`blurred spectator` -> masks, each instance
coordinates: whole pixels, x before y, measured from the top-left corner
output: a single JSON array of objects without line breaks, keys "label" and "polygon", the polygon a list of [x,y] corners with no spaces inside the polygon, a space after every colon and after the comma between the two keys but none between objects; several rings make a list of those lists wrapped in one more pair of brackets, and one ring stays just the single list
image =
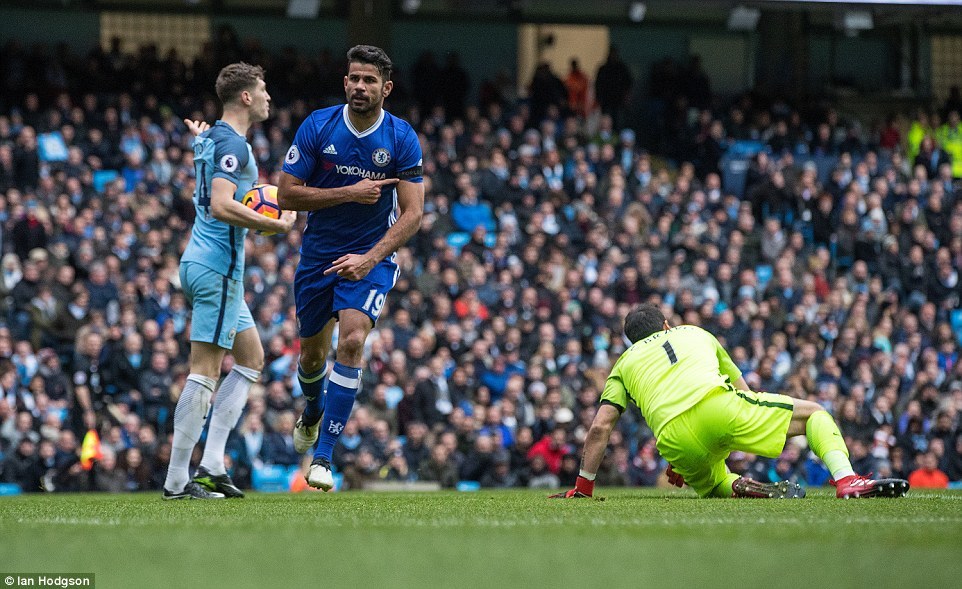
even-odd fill
[{"label": "blurred spectator", "polygon": [[31,252],[38,249],[38,255],[42,258],[48,255],[44,249],[48,243],[48,236],[43,212],[39,209],[36,202],[27,202],[25,214],[14,223],[11,230],[11,236],[14,247],[14,251],[22,260],[26,260]]},{"label": "blurred spectator", "polygon": [[962,481],[962,433],[955,436],[951,444],[947,446],[945,455],[942,461],[941,467],[951,482]]},{"label": "blurred spectator", "polygon": [[91,476],[93,481],[91,490],[112,493],[120,493],[130,490],[128,487],[128,474],[121,469],[117,468],[118,465],[115,451],[105,446],[102,458],[94,463]]},{"label": "blurred spectator", "polygon": [[529,95],[531,106],[531,116],[533,121],[540,121],[544,118],[550,107],[555,107],[556,111],[560,111],[566,108],[569,101],[568,91],[566,85],[552,70],[548,62],[542,62],[537,65],[530,84]]},{"label": "blurred spectator", "polygon": [[616,125],[622,124],[621,116],[633,84],[633,77],[627,65],[622,61],[617,47],[611,46],[606,60],[598,69],[595,80],[595,96],[603,113],[611,116]]},{"label": "blurred spectator", "polygon": [[409,482],[417,479],[417,474],[409,469],[408,464],[403,452],[395,451],[389,458],[387,463],[381,473],[381,478],[386,481],[399,482]]},{"label": "blurred spectator", "polygon": [[584,117],[587,115],[589,106],[589,81],[586,75],[581,68],[577,59],[570,60],[570,68],[564,82],[567,93],[568,103],[569,110],[575,115],[579,117]]},{"label": "blurred spectator", "polygon": [[272,431],[265,436],[262,449],[260,454],[266,464],[275,464],[289,466],[299,464],[300,456],[294,451],[292,433],[295,420],[293,415],[289,412],[283,412],[277,416]]},{"label": "blurred spectator", "polygon": [[451,216],[458,229],[469,233],[482,226],[487,231],[495,230],[495,222],[490,205],[478,200],[476,189],[469,186],[452,206],[451,211]]},{"label": "blurred spectator", "polygon": [[366,484],[378,478],[379,464],[376,458],[369,448],[365,447],[361,447],[354,460],[350,461],[343,468],[344,480],[343,486],[345,490],[363,490]]},{"label": "blurred spectator", "polygon": [[519,486],[520,481],[518,475],[510,470],[510,459],[506,453],[502,451],[496,454],[493,463],[493,468],[487,472],[480,482],[482,487],[489,488],[509,488]]},{"label": "blurred spectator", "polygon": [[528,480],[527,485],[529,488],[550,489],[556,489],[560,487],[560,481],[557,475],[549,470],[543,456],[537,455],[531,459],[530,471],[528,473]]},{"label": "blurred spectator", "polygon": [[487,435],[478,435],[475,441],[473,449],[466,454],[465,459],[460,468],[459,474],[460,480],[476,481],[480,482],[486,477],[491,476],[493,470],[495,454],[494,449],[494,442],[491,436]]},{"label": "blurred spectator", "polygon": [[440,90],[441,97],[446,116],[453,120],[463,117],[465,110],[466,99],[470,88],[470,80],[467,72],[460,64],[460,57],[455,51],[447,54],[445,65],[440,71],[438,79],[443,80]]},{"label": "blurred spectator", "polygon": [[159,490],[159,487],[154,486],[151,482],[149,465],[144,461],[142,453],[140,449],[136,447],[130,447],[123,454],[121,459],[118,463],[118,469],[126,475],[126,480],[125,491],[136,491]]},{"label": "blurred spectator", "polygon": [[947,475],[938,468],[938,459],[935,452],[929,451],[920,455],[917,461],[920,467],[910,473],[908,479],[912,488],[920,489],[927,488],[944,489],[948,487],[949,479]]},{"label": "blurred spectator", "polygon": [[528,454],[529,459],[539,456],[544,460],[549,471],[556,474],[560,471],[562,458],[567,454],[570,453],[570,449],[566,443],[567,434],[564,427],[558,426],[553,429],[549,435],[545,435],[541,440],[534,444]]},{"label": "blurred spectator", "polygon": [[[632,460],[629,469],[630,484],[640,486],[655,486],[656,483],[663,470],[654,443],[654,439],[650,438],[641,445],[636,455]],[[731,460],[736,460],[740,458],[733,453]]]},{"label": "blurred spectator", "polygon": [[44,473],[43,465],[40,457],[37,453],[37,445],[30,437],[23,437],[15,444],[14,449],[4,460],[0,472],[0,478],[3,482],[14,483],[26,492],[36,492],[41,491],[41,479]]},{"label": "blurred spectator", "polygon": [[443,445],[437,444],[431,450],[431,454],[429,459],[421,463],[418,472],[419,480],[438,482],[442,488],[453,488],[459,480],[459,476],[455,465],[450,462],[448,449]]},{"label": "blurred spectator", "polygon": [[948,153],[940,148],[933,137],[927,136],[921,140],[919,152],[913,161],[914,166],[921,166],[925,171],[928,179],[931,180],[937,176],[940,166],[950,162],[950,157]]}]

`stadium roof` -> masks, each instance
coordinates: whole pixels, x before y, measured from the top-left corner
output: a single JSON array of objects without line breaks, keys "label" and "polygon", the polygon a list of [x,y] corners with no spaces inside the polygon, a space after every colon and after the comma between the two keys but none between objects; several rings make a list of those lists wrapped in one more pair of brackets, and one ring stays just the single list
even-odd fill
[{"label": "stadium roof", "polygon": [[[848,10],[871,10],[877,24],[911,24],[920,22],[953,27],[962,26],[962,0],[850,0],[846,2],[835,0],[645,0],[640,2],[623,0],[397,0],[380,0],[396,6],[395,13],[402,18],[474,18],[498,20],[505,19],[533,22],[628,22],[632,6],[644,5],[642,12],[644,22],[725,22],[733,9],[738,6],[768,10],[802,11],[809,15],[810,23],[831,25],[841,12]],[[4,5],[64,10],[124,10],[266,14],[282,15],[286,13],[291,0],[7,0]],[[317,0],[319,17],[345,17],[351,0]]]}]

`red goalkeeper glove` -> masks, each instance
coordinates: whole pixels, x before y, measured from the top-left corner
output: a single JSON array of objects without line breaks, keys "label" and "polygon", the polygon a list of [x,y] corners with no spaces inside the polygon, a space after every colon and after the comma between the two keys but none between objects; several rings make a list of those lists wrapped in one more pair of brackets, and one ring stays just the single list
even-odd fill
[{"label": "red goalkeeper glove", "polygon": [[672,465],[669,464],[665,472],[668,478],[669,483],[675,486],[680,488],[684,486],[685,482],[684,477],[674,471]]},{"label": "red goalkeeper glove", "polygon": [[549,498],[557,499],[564,498],[588,498],[592,497],[594,486],[594,481],[578,476],[576,480],[575,488],[570,490],[549,496]]}]

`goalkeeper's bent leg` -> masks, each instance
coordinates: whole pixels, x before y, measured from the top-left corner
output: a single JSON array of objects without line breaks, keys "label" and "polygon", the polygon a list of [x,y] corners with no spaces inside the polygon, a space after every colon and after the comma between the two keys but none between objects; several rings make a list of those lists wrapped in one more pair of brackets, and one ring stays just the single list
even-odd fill
[{"label": "goalkeeper's bent leg", "polygon": [[713,488],[708,496],[718,498],[730,498],[734,495],[733,485],[734,481],[741,477],[740,475],[729,472],[721,482]]},{"label": "goalkeeper's bent leg", "polygon": [[837,480],[855,474],[849,459],[849,453],[839,429],[831,415],[822,409],[813,413],[806,422],[806,435],[813,452],[821,459],[832,474],[833,479]]}]

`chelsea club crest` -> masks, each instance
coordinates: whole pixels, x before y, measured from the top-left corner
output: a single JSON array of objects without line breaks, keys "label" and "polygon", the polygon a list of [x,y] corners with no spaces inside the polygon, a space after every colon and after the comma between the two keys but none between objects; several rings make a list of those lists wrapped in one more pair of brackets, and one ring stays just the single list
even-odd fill
[{"label": "chelsea club crest", "polygon": [[391,156],[389,152],[386,148],[379,148],[374,151],[372,155],[372,159],[375,165],[382,167],[386,166],[391,160]]}]

